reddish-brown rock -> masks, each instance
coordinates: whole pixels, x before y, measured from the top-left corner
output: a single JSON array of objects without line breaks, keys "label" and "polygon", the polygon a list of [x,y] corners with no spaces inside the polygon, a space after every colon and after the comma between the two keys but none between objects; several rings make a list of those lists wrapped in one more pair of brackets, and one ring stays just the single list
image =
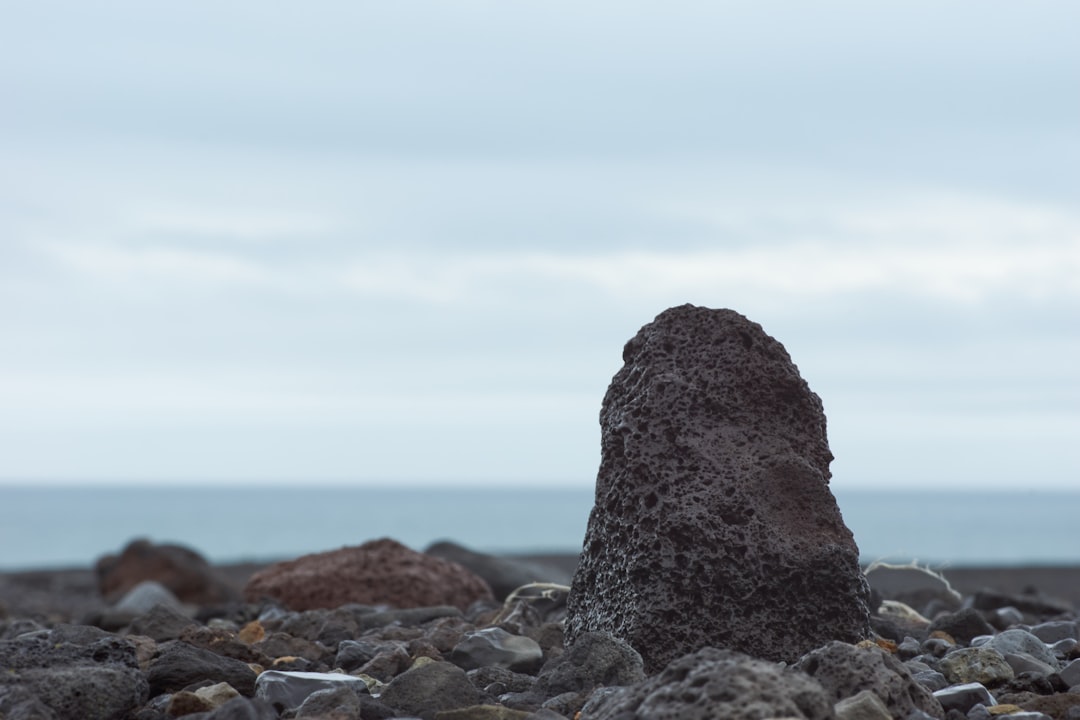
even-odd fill
[{"label": "reddish-brown rock", "polygon": [[684,305],[664,311],[624,346],[624,367],[614,376],[601,408],[601,463],[582,555],[568,598],[567,639],[571,643],[588,631],[608,632],[625,640],[642,655],[648,672],[656,672],[675,658],[707,646],[733,649],[768,660],[791,660],[833,639],[854,642],[869,635],[868,588],[859,566],[857,547],[828,488],[830,453],[821,401],[809,388],[781,344],[739,313]]},{"label": "reddish-brown rock", "polygon": [[298,611],[321,608],[334,608],[351,603],[409,608],[447,605],[465,609],[476,600],[493,600],[492,591],[485,581],[458,564],[416,552],[391,539],[379,539],[360,545],[306,556],[273,565],[253,575],[243,592],[250,602],[270,598]]},{"label": "reddish-brown rock", "polygon": [[119,555],[106,555],[98,560],[95,567],[100,595],[110,601],[115,601],[141,582],[150,580],[160,583],[171,591],[181,602],[204,605],[224,603],[237,599],[235,590],[222,578],[218,576],[212,566],[198,553],[186,547],[170,544],[155,544],[145,539],[138,539],[129,543]]}]

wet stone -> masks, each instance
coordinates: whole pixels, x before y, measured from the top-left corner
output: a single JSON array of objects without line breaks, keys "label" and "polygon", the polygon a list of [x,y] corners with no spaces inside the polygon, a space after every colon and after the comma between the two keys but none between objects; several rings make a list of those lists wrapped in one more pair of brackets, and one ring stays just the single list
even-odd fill
[{"label": "wet stone", "polygon": [[269,670],[260,674],[256,683],[256,696],[282,711],[296,708],[302,705],[309,696],[318,691],[346,687],[354,694],[358,692],[367,693],[367,687],[360,678],[338,673],[284,672]]},{"label": "wet stone", "polygon": [[543,653],[538,643],[530,638],[511,634],[499,627],[492,627],[468,633],[449,655],[449,660],[465,670],[469,670],[485,666],[497,666],[520,672],[534,672],[539,669],[543,659]]},{"label": "wet stone", "polygon": [[935,692],[934,696],[944,710],[948,711],[955,710],[965,713],[975,705],[980,703],[987,706],[992,706],[997,704],[994,698],[986,687],[978,683],[966,683],[954,685]]}]

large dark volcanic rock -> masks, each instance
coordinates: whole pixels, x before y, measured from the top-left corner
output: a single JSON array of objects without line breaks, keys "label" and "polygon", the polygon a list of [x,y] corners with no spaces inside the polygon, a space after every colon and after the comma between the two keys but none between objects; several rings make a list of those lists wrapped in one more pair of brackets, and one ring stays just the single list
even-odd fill
[{"label": "large dark volcanic rock", "polygon": [[858,550],[828,487],[830,454],[821,400],[809,388],[781,344],[739,313],[684,305],[664,311],[624,346],[624,366],[614,377],[601,407],[602,459],[581,559],[568,600],[567,633],[569,643],[587,631],[606,631],[626,640],[642,655],[648,672],[656,672],[675,658],[706,646],[728,648],[771,660],[791,660],[831,640],[856,641],[869,635],[867,584],[858,566]]}]

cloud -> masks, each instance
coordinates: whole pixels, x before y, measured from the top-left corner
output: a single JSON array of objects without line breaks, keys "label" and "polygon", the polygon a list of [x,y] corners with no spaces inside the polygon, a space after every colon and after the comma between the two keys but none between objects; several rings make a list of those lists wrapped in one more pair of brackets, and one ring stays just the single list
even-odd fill
[{"label": "cloud", "polygon": [[[153,240],[126,243],[58,242],[45,244],[46,252],[70,270],[109,280],[152,284],[171,281],[231,289],[245,287],[302,295],[332,293],[429,303],[508,301],[543,290],[563,295],[578,291],[621,302],[714,296],[721,287],[727,296],[788,301],[880,294],[967,305],[1001,297],[1033,302],[1080,299],[1080,215],[1062,209],[982,198],[929,197],[888,203],[860,200],[848,207],[789,204],[732,210],[664,206],[663,211],[690,220],[701,240],[692,247],[546,251],[425,248],[406,251],[353,248],[350,243],[310,237],[302,231],[330,226],[315,216],[308,218],[201,213],[139,216],[146,237],[155,238],[154,229],[253,238],[278,237],[293,247],[289,253],[266,253],[257,246],[190,247],[184,243]],[[751,238],[750,242],[731,243],[730,237]]]}]

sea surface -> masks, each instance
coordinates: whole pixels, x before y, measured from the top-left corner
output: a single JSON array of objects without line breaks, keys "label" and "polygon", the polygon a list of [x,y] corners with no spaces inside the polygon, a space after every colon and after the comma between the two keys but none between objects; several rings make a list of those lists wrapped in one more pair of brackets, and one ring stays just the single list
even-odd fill
[{"label": "sea surface", "polygon": [[[437,540],[450,539],[480,551],[514,554],[578,553],[593,500],[592,488],[386,487],[269,487],[249,486],[135,487],[113,486],[30,487],[0,485],[0,570],[89,566],[103,554],[118,552],[134,537],[184,544],[216,562],[275,560],[390,536],[420,551]],[[863,560],[919,561],[937,566],[994,565],[1080,565],[1080,492],[1042,491],[875,491],[834,489],[840,508],[859,545]]]}]

